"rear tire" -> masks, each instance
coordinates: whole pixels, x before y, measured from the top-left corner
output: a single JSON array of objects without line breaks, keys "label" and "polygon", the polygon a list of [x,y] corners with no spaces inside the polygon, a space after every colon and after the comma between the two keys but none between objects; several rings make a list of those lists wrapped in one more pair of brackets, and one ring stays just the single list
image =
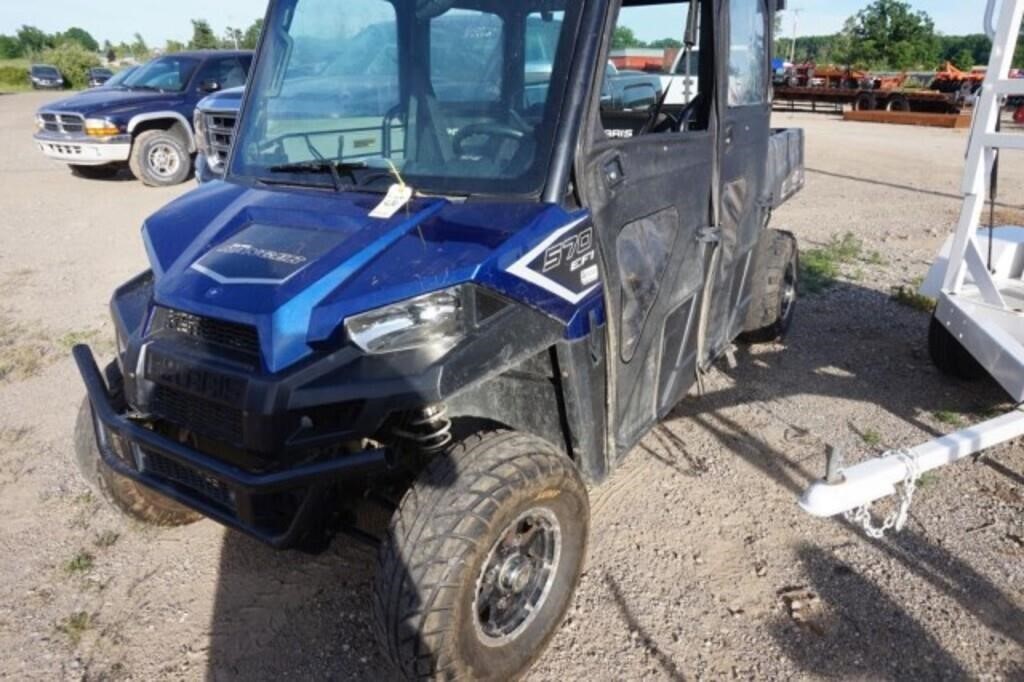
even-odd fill
[{"label": "rear tire", "polygon": [[129,163],[133,175],[145,185],[153,187],[167,187],[177,185],[186,181],[191,173],[192,161],[187,142],[172,131],[150,130],[140,134],[135,138],[132,148]]},{"label": "rear tire", "polygon": [[578,583],[584,560],[589,522],[589,504],[586,489],[573,462],[546,443],[532,436],[499,430],[470,436],[429,464],[404,497],[381,547],[375,589],[375,616],[381,644],[400,672],[408,679],[510,680],[522,675],[539,656],[561,623]]},{"label": "rear tire", "polygon": [[752,279],[751,301],[740,340],[747,343],[769,343],[782,339],[790,329],[794,318],[799,286],[799,256],[796,238],[792,233],[770,229],[763,232],[756,249]]},{"label": "rear tire", "polygon": [[967,381],[975,381],[983,378],[987,372],[933,313],[929,327],[928,340],[929,352],[932,362],[943,374]]},{"label": "rear tire", "polygon": [[74,176],[86,179],[95,180],[111,179],[119,173],[121,167],[117,164],[105,164],[107,165],[95,166],[69,165],[71,172]]},{"label": "rear tire", "polygon": [[[74,434],[75,461],[83,477],[107,502],[127,516],[143,523],[159,526],[178,526],[192,523],[201,519],[201,515],[129,479],[116,474],[102,459],[96,439],[91,406],[87,397],[81,405],[76,422]],[[110,380],[119,375],[108,368],[107,375],[115,399],[119,399],[122,391],[120,384]]]},{"label": "rear tire", "polygon": [[901,95],[896,95],[890,98],[886,106],[886,110],[890,112],[911,112],[910,100],[906,97]]},{"label": "rear tire", "polygon": [[876,97],[872,94],[864,92],[859,94],[855,100],[854,105],[854,109],[857,111],[874,111],[877,107],[877,102]]}]

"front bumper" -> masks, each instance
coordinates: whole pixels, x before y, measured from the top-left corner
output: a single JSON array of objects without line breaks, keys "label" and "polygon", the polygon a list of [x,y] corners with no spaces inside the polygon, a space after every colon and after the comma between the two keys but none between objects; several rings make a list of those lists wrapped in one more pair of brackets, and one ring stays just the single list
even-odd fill
[{"label": "front bumper", "polygon": [[294,546],[321,512],[321,503],[331,489],[344,480],[356,481],[386,471],[388,467],[386,451],[382,449],[369,450],[326,461],[320,461],[285,470],[262,474],[249,473],[167,438],[132,421],[115,406],[90,349],[86,346],[76,346],[73,354],[86,387],[93,414],[97,443],[103,461],[114,471],[229,527],[247,534],[273,547],[281,549]]},{"label": "front bumper", "polygon": [[198,184],[204,184],[216,180],[223,179],[222,174],[213,171],[211,168],[206,156],[203,153],[196,156],[195,167],[195,177]]},{"label": "front bumper", "polygon": [[132,144],[130,136],[124,135],[113,137],[102,141],[84,136],[70,136],[38,133],[34,137],[37,146],[44,155],[53,160],[75,165],[96,166],[127,161],[130,156]]}]

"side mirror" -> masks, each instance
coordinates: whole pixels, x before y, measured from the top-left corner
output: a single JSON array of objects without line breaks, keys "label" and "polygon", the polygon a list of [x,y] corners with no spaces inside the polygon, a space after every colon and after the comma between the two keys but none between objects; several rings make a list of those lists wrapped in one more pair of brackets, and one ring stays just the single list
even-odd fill
[{"label": "side mirror", "polygon": [[207,93],[213,93],[221,90],[221,84],[217,80],[211,79],[202,82],[200,86],[200,91]]}]

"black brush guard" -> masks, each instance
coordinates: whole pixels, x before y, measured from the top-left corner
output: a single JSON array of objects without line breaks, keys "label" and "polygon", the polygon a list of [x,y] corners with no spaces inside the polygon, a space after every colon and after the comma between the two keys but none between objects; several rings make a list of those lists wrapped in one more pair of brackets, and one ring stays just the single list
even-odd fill
[{"label": "black brush guard", "polygon": [[[322,511],[319,504],[327,491],[343,480],[358,480],[388,470],[387,455],[384,449],[369,450],[339,458],[266,474],[251,474],[167,438],[132,421],[117,410],[89,346],[80,345],[73,348],[73,355],[86,387],[92,410],[95,434],[101,458],[114,472],[137,482],[226,526],[249,535],[275,548],[282,549],[296,545]],[[260,502],[276,496],[286,495],[297,502],[284,523],[268,525],[256,512]],[[122,445],[125,457],[118,453],[114,441]]]}]

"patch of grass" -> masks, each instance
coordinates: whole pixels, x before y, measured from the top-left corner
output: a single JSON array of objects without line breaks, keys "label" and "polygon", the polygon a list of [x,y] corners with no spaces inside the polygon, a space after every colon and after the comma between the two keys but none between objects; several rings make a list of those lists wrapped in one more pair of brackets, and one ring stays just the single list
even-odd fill
[{"label": "patch of grass", "polygon": [[900,305],[922,312],[930,314],[934,311],[937,301],[918,292],[923,283],[923,278],[917,278],[912,281],[910,285],[900,285],[892,288],[891,300]]},{"label": "patch of grass", "polygon": [[64,568],[67,573],[72,574],[81,574],[86,573],[94,567],[95,559],[93,555],[84,550],[80,550],[65,564]]},{"label": "patch of grass", "polygon": [[26,328],[8,317],[0,315],[0,383],[23,380],[38,375],[50,360],[51,350],[42,333]]},{"label": "patch of grass", "polygon": [[106,530],[97,534],[94,540],[95,545],[100,548],[108,548],[114,545],[120,539],[120,534],[111,530]]},{"label": "patch of grass", "polygon": [[935,471],[929,471],[921,475],[917,480],[916,486],[919,490],[933,485],[939,481],[939,474]]},{"label": "patch of grass", "polygon": [[99,330],[83,330],[81,331],[72,331],[65,334],[58,339],[58,345],[65,350],[69,351],[76,346],[82,344],[87,344],[95,341],[100,334]]},{"label": "patch of grass", "polygon": [[980,407],[975,410],[974,414],[979,421],[986,421],[1003,415],[1015,408],[1010,404],[1002,404],[1000,405],[996,405]]},{"label": "patch of grass", "polygon": [[877,447],[882,441],[882,437],[880,433],[872,429],[869,429],[859,434],[863,442],[870,447]]},{"label": "patch of grass", "polygon": [[[801,252],[801,289],[809,293],[820,293],[831,287],[842,274],[842,266],[858,263],[873,265],[885,264],[881,254],[876,251],[865,254],[862,240],[852,233],[848,232],[841,237],[833,237],[825,246]],[[858,280],[865,277],[863,270],[859,268],[850,274],[851,278]]]},{"label": "patch of grass", "polygon": [[63,621],[56,625],[56,630],[66,635],[75,647],[79,644],[84,634],[93,627],[94,623],[93,616],[86,612],[80,611],[72,614]]},{"label": "patch of grass", "polygon": [[963,420],[961,415],[955,412],[946,410],[941,410],[933,413],[934,418],[941,423],[952,426],[960,426]]},{"label": "patch of grass", "polygon": [[0,59],[0,92],[5,93],[27,91],[31,89],[28,78],[30,63],[28,59]]}]

